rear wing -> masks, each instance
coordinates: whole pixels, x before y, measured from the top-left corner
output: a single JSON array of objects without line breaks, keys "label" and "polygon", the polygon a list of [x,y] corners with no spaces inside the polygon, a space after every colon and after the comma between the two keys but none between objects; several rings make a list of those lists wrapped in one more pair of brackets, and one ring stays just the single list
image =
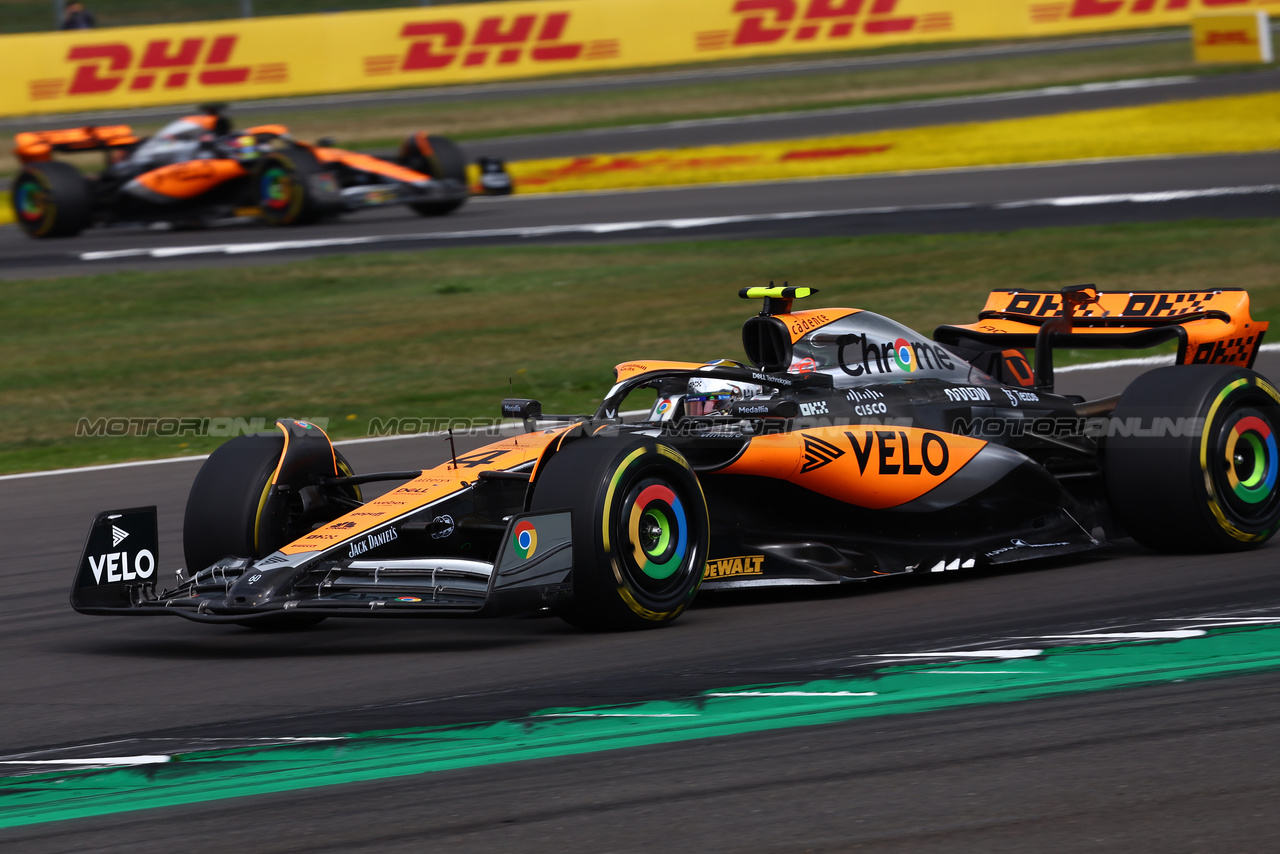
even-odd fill
[{"label": "rear wing", "polygon": [[1218,364],[1252,367],[1269,324],[1251,319],[1248,293],[1241,288],[1204,291],[1102,292],[1090,285],[1077,285],[1057,291],[992,290],[976,324],[937,327],[934,337],[941,344],[1036,350],[1036,387],[1052,389],[1052,349],[1139,349],[1170,341],[1177,341],[1177,364]]},{"label": "rear wing", "polygon": [[110,126],[90,126],[78,128],[18,133],[15,138],[15,154],[21,162],[26,163],[50,160],[53,152],[76,152],[125,148],[135,145],[142,139],[135,135],[131,127],[127,125]]}]

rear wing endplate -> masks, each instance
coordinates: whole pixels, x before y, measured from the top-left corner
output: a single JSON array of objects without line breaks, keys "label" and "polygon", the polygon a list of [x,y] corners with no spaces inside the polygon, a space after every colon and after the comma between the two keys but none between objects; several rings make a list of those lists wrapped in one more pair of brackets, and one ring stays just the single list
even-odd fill
[{"label": "rear wing endplate", "polygon": [[21,162],[26,163],[50,160],[53,152],[74,152],[102,150],[132,146],[140,141],[129,125],[99,126],[20,133],[15,136],[15,154]]},{"label": "rear wing endplate", "polygon": [[1077,285],[1057,291],[992,290],[976,324],[938,326],[933,337],[941,344],[977,344],[984,347],[1036,349],[1036,386],[1052,389],[1052,348],[1093,349],[1145,349],[1171,340],[1177,342],[1177,364],[1218,364],[1252,367],[1269,323],[1251,319],[1248,293],[1241,288],[1201,291],[1102,292],[1089,285]]}]

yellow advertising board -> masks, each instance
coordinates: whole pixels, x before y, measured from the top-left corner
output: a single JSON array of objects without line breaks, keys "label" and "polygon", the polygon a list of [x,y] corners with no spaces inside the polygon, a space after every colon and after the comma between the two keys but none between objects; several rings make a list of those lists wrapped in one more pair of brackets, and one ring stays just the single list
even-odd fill
[{"label": "yellow advertising board", "polygon": [[1241,13],[1228,15],[1198,16],[1192,22],[1192,37],[1196,62],[1204,64],[1223,63],[1269,63],[1273,61],[1271,32],[1267,13],[1260,10],[1252,13]]},{"label": "yellow advertising board", "polygon": [[910,43],[1040,36],[1188,23],[1194,14],[1280,7],[1280,0],[590,0],[519,0],[511,2],[403,8],[374,12],[278,17],[0,37],[0,115],[19,115],[478,82],[772,55],[797,54]]}]

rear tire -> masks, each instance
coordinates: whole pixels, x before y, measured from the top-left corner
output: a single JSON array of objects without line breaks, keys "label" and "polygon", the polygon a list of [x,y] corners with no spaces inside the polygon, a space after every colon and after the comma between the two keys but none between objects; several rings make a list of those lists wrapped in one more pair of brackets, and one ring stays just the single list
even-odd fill
[{"label": "rear tire", "polygon": [[[284,437],[279,433],[235,437],[217,448],[203,464],[194,481],[186,505],[183,527],[184,554],[189,573],[193,574],[228,556],[260,559],[306,533],[315,523],[313,519],[301,525],[301,498],[293,495],[299,506],[283,514],[263,513],[271,480],[284,448]],[[263,619],[246,621],[241,625],[264,630],[303,628],[320,623],[326,617],[300,614],[283,614]],[[340,472],[348,475],[353,472],[340,453],[335,452]]]},{"label": "rear tire", "polygon": [[68,164],[55,161],[28,163],[20,172],[12,184],[11,202],[16,220],[30,237],[38,239],[75,236],[91,224],[93,211],[92,192],[88,180],[76,169]]},{"label": "rear tire", "polygon": [[675,620],[693,600],[704,575],[710,530],[705,499],[696,476],[680,453],[651,439],[610,437],[581,439],[565,446],[549,460],[535,487],[531,510],[571,509],[573,532],[573,599],[557,612],[566,622],[581,628],[612,631],[657,627]]},{"label": "rear tire", "polygon": [[[407,138],[402,145],[399,160],[400,164],[437,180],[449,180],[457,182],[463,187],[467,186],[466,157],[458,145],[448,138],[436,135],[414,134]],[[441,216],[455,211],[465,203],[465,198],[411,204],[409,207],[422,216]]]},{"label": "rear tire", "polygon": [[[1111,506],[1118,521],[1137,542],[1161,552],[1235,551],[1261,546],[1280,528],[1280,453],[1277,448],[1277,433],[1280,429],[1280,395],[1265,379],[1252,370],[1214,365],[1191,365],[1156,369],[1140,376],[1124,391],[1113,414],[1118,426],[1135,424],[1144,429],[1157,428],[1157,436],[1113,435],[1105,441],[1104,469]],[[1182,421],[1184,435],[1158,435],[1159,428],[1177,424]],[[1203,431],[1185,429],[1186,419],[1203,418]]]}]

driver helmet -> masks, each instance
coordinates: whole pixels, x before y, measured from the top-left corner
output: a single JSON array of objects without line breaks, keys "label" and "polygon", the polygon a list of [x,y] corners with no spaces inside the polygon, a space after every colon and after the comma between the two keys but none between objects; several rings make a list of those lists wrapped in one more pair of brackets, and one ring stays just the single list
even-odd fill
[{"label": "driver helmet", "polygon": [[763,393],[763,388],[758,385],[715,378],[694,378],[689,380],[684,403],[686,416],[707,416],[728,411],[734,402]]},{"label": "driver helmet", "polygon": [[208,133],[208,129],[198,123],[189,120],[183,119],[171,123],[163,128],[155,135],[156,139],[167,141],[182,141],[186,142],[199,140],[202,136]]}]

